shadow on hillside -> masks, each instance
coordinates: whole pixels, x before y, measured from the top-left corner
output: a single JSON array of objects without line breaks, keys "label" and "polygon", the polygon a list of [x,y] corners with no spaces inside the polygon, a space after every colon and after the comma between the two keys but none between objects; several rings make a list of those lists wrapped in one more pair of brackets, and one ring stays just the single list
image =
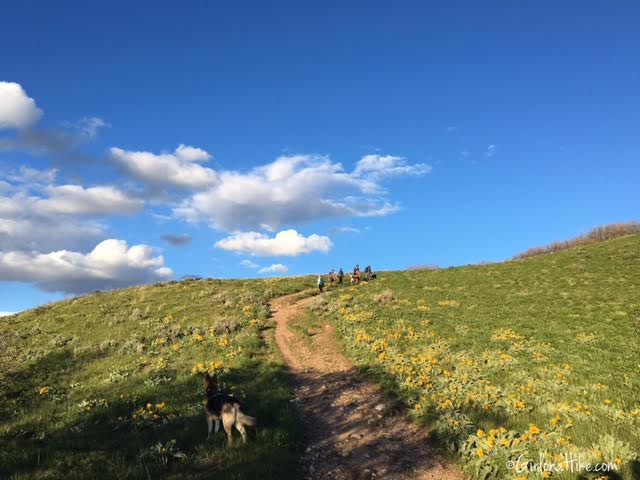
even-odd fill
[{"label": "shadow on hillside", "polygon": [[76,354],[69,348],[60,348],[51,351],[25,368],[18,365],[13,365],[11,370],[4,376],[3,395],[3,400],[9,403],[13,401],[18,402],[20,407],[27,409],[42,402],[37,393],[40,388],[47,385],[54,386],[58,385],[61,381],[76,364],[81,364],[95,360],[106,354],[97,350]]},{"label": "shadow on hillside", "polygon": [[[75,356],[68,350],[51,353],[15,375],[12,396],[30,400],[18,403],[23,419],[0,435],[4,448],[0,455],[0,477],[22,476],[27,477],[45,476],[82,478],[194,478],[215,476],[219,478],[292,478],[295,470],[295,448],[298,438],[295,419],[291,410],[285,372],[281,366],[264,362],[252,361],[225,375],[226,384],[241,387],[243,394],[239,395],[246,405],[246,413],[258,417],[258,428],[249,429],[250,440],[247,446],[241,445],[240,437],[235,431],[236,445],[229,449],[223,432],[206,441],[206,423],[202,408],[204,393],[202,377],[198,375],[155,386],[146,386],[140,378],[126,380],[116,384],[105,383],[104,387],[84,392],[83,398],[88,401],[105,399],[106,403],[80,406],[74,401],[62,407],[62,402],[39,397],[37,390],[41,378],[46,377],[50,385],[61,383],[68,368],[72,368],[74,362],[86,362],[100,355]],[[189,456],[185,462],[169,460],[167,467],[160,465],[160,456],[140,456],[159,441],[165,444],[175,438],[177,448]],[[133,418],[134,412],[150,403],[154,405],[161,402],[167,403],[162,416],[171,415],[149,426],[137,425]],[[31,416],[41,416],[43,407],[49,415],[47,421],[35,420]],[[116,392],[141,392],[133,398]]]},{"label": "shadow on hillside", "polygon": [[391,478],[405,478],[416,471],[449,477],[446,470],[448,461],[446,451],[428,429],[411,425],[405,414],[405,408],[394,395],[389,397],[380,408],[381,397],[362,388],[362,374],[353,370],[324,374],[310,372],[294,375],[293,382],[299,393],[296,403],[296,409],[305,429],[305,448],[300,469],[300,478],[319,479],[329,478],[350,479]]},{"label": "shadow on hillside", "polygon": [[[325,478],[404,478],[417,470],[446,478],[459,478],[450,470],[446,470],[450,464],[449,447],[456,444],[460,439],[442,433],[438,434],[428,425],[437,419],[437,412],[426,412],[423,422],[412,422],[408,417],[408,408],[397,393],[398,387],[394,379],[381,368],[371,366],[366,368],[326,374],[314,372],[292,373],[293,385],[299,393],[296,403],[296,409],[305,429],[305,450],[300,478],[320,479]],[[498,426],[506,423],[507,417],[498,412],[488,412],[471,408],[464,412],[473,420]],[[364,378],[381,387],[381,395],[362,387]]]},{"label": "shadow on hillside", "polygon": [[[406,411],[407,407],[402,398],[397,394],[398,386],[395,378],[385,370],[376,366],[367,366],[358,368],[359,374],[369,379],[378,385],[400,410]],[[469,406],[461,408],[460,413],[467,416],[477,424],[492,425],[496,427],[504,425],[509,420],[509,415],[498,411],[488,411],[473,407]],[[451,445],[455,443],[457,438],[441,433],[434,432],[432,434],[433,441],[441,445]],[[423,415],[423,423],[427,426],[431,423],[438,420],[439,412],[433,410],[427,410]]]}]

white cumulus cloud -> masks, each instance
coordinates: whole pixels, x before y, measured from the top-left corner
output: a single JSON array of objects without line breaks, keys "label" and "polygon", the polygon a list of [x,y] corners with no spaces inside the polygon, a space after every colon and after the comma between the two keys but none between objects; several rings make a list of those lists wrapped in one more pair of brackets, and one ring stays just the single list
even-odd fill
[{"label": "white cumulus cloud", "polygon": [[56,170],[38,170],[22,166],[17,172],[11,172],[5,175],[6,181],[0,183],[3,192],[0,196],[0,251],[51,251],[65,249],[86,251],[107,236],[103,225],[95,219],[116,214],[130,214],[140,211],[144,205],[144,201],[131,196],[115,187],[107,185],[97,186],[87,188],[79,185],[53,185],[56,175]]},{"label": "white cumulus cloud", "polygon": [[79,221],[71,218],[55,216],[41,216],[32,214],[13,218],[0,217],[0,252],[17,250],[24,251],[40,250],[49,251],[60,249],[68,249],[85,251],[106,237],[104,225],[93,221]]},{"label": "white cumulus cloud", "polygon": [[83,293],[98,289],[118,288],[136,284],[168,280],[174,273],[164,265],[163,256],[155,256],[154,249],[146,245],[136,245],[129,247],[124,240],[109,239],[101,242],[90,252],[86,254],[65,250],[54,251],[49,253],[18,251],[0,252],[0,279],[5,280],[32,283],[46,291],[58,291],[68,293]]},{"label": "white cumulus cloud", "polygon": [[279,232],[273,237],[257,232],[242,232],[231,235],[217,242],[215,246],[220,249],[257,256],[296,256],[313,252],[328,253],[333,245],[329,237],[315,234],[306,237],[291,229]]},{"label": "white cumulus cloud", "polygon": [[35,203],[35,208],[42,213],[52,214],[107,215],[113,214],[133,213],[142,209],[144,205],[143,200],[132,198],[123,192],[112,186],[98,186],[86,188],[79,185],[48,186],[45,191],[50,195],[45,199],[38,199]]},{"label": "white cumulus cloud", "polygon": [[277,263],[279,264],[273,264],[267,267],[262,268],[257,272],[260,273],[281,273],[283,274],[288,272],[288,267],[282,264]]},{"label": "white cumulus cloud", "polygon": [[29,167],[25,165],[22,165],[17,172],[14,172],[7,174],[6,178],[14,183],[30,185],[36,184],[47,185],[53,183],[57,175],[58,171],[57,169],[48,169],[40,170]]},{"label": "white cumulus cloud", "polygon": [[328,157],[320,155],[279,156],[274,162],[255,168],[248,172],[224,171],[218,172],[218,177],[210,188],[195,193],[172,211],[176,216],[191,222],[206,222],[214,228],[228,231],[241,230],[272,230],[314,220],[336,217],[359,217],[388,215],[399,208],[386,198],[386,193],[380,182],[385,177],[396,175],[421,175],[427,173],[430,167],[421,164],[409,165],[400,157],[365,156],[353,172],[346,172],[340,163],[332,162]]},{"label": "white cumulus cloud", "polygon": [[21,129],[29,127],[36,123],[41,117],[43,113],[36,105],[34,99],[29,97],[20,84],[11,82],[0,81],[0,130],[5,129]]},{"label": "white cumulus cloud", "polygon": [[144,151],[129,151],[114,147],[110,149],[110,156],[113,162],[117,165],[127,174],[137,179],[148,183],[154,186],[167,187],[174,187],[190,189],[201,189],[212,185],[216,179],[216,172],[209,168],[204,167],[199,163],[208,161],[211,157],[206,151],[190,146],[181,145],[172,153],[166,153],[156,154]]},{"label": "white cumulus cloud", "polygon": [[196,147],[188,146],[181,144],[177,147],[175,152],[176,156],[186,161],[197,162],[205,162],[210,160],[211,156],[209,153],[202,149]]}]

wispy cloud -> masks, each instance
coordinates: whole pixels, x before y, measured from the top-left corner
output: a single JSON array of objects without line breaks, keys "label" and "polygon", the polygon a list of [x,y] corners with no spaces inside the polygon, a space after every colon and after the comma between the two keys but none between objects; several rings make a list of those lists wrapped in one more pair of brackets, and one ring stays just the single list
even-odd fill
[{"label": "wispy cloud", "polygon": [[257,272],[260,273],[279,273],[284,274],[288,272],[288,267],[282,264],[277,263],[279,264],[273,264],[267,267],[262,268]]},{"label": "wispy cloud", "polygon": [[484,154],[486,157],[490,158],[495,156],[497,151],[497,148],[495,144],[490,144],[487,148]]},{"label": "wispy cloud", "polygon": [[34,99],[29,97],[20,84],[0,81],[0,130],[16,130],[15,138],[6,138],[0,139],[0,150],[13,150],[26,151],[33,154],[51,156],[54,161],[85,161],[92,160],[89,156],[80,151],[79,147],[96,136],[98,129],[110,126],[105,121],[97,117],[86,117],[73,124],[68,123],[63,124],[81,133],[70,133],[61,129],[39,127],[38,123],[44,112],[37,107]]},{"label": "wispy cloud", "polygon": [[402,157],[387,155],[379,155],[366,155],[358,162],[354,171],[354,176],[371,177],[375,179],[380,179],[386,177],[408,175],[418,176],[430,173],[432,169],[431,165],[423,164],[408,164],[406,160]]},{"label": "wispy cloud", "polygon": [[357,228],[349,226],[337,226],[339,227],[334,227],[330,229],[330,234],[334,235],[348,233],[359,234],[360,230]]},{"label": "wispy cloud", "polygon": [[89,139],[93,139],[97,136],[100,129],[106,128],[110,128],[111,124],[98,117],[83,117],[82,119],[76,122],[65,122],[63,125],[66,127],[78,130]]},{"label": "wispy cloud", "polygon": [[246,268],[255,269],[259,268],[261,266],[260,265],[252,261],[247,259],[243,259],[240,263],[240,265]]},{"label": "wispy cloud", "polygon": [[50,157],[51,161],[61,163],[84,163],[93,162],[95,159],[81,150],[82,145],[90,139],[84,135],[70,133],[61,129],[32,127],[19,130],[16,139],[6,140],[2,148],[5,150],[12,150],[25,151],[35,155]]}]

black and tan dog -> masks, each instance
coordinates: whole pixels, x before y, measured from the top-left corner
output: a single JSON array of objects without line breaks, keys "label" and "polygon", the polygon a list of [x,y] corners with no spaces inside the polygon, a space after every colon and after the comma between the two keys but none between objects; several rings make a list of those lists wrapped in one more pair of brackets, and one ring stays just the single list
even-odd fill
[{"label": "black and tan dog", "polygon": [[206,400],[204,402],[204,406],[208,428],[208,434],[207,439],[211,437],[214,421],[216,434],[219,430],[220,419],[228,439],[228,444],[232,446],[232,430],[234,426],[240,433],[245,444],[247,435],[244,426],[256,426],[256,419],[241,412],[242,406],[238,399],[230,395],[220,392],[216,376],[211,376],[207,373],[205,377]]}]

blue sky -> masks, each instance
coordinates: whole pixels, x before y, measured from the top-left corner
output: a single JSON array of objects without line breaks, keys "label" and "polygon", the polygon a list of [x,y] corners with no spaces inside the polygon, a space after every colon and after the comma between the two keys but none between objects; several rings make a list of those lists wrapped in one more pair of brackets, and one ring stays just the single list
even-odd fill
[{"label": "blue sky", "polygon": [[193,275],[240,277],[314,273],[372,263],[374,269],[399,269],[418,264],[455,265],[507,258],[529,247],[576,235],[598,224],[639,219],[640,139],[640,6],[635,2],[441,2],[120,2],[21,2],[4,4],[0,21],[0,231],[0,311],[14,311],[87,290]]}]

